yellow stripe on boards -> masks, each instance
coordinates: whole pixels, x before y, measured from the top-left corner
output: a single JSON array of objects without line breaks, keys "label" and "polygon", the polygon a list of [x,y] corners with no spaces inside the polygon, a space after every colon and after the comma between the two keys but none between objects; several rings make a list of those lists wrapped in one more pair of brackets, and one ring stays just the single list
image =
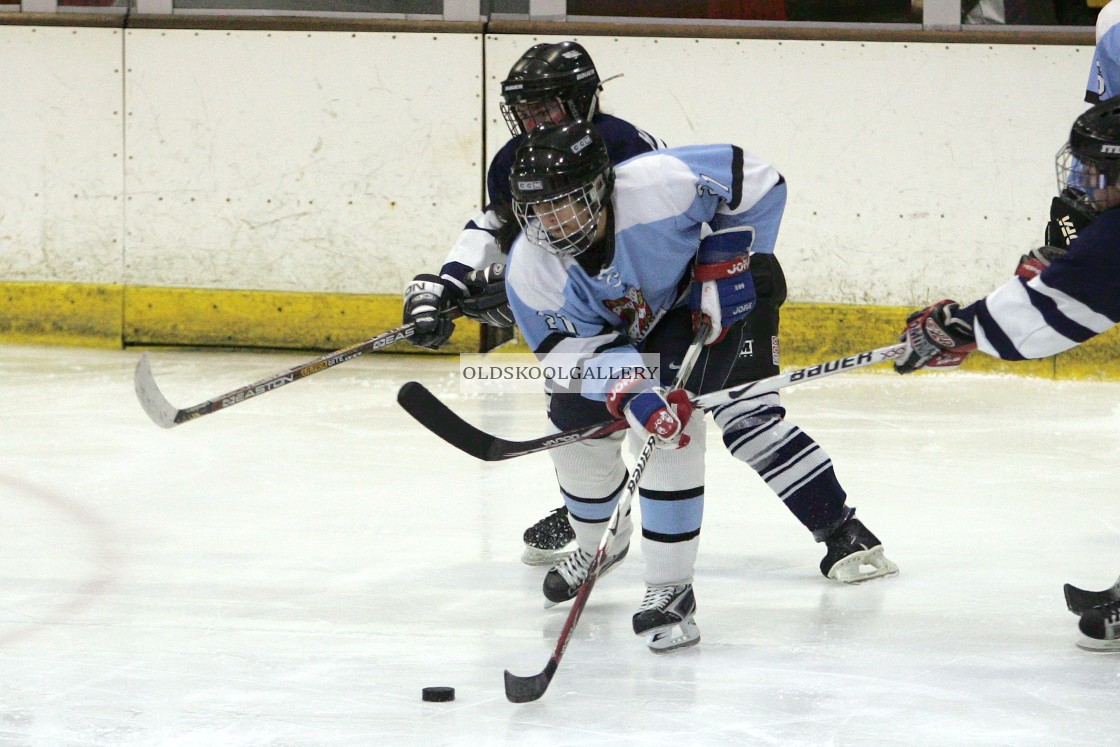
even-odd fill
[{"label": "yellow stripe on boards", "polygon": [[[257,347],[326,350],[339,349],[401,325],[401,297],[397,295],[372,295],[263,291],[216,290],[130,286],[125,289],[124,330],[126,344]],[[474,321],[459,319],[451,343],[442,350],[449,353],[478,352],[479,326]],[[406,341],[390,347],[393,352],[426,352]]]},{"label": "yellow stripe on boards", "polygon": [[[0,290],[0,342],[15,344],[46,344],[115,347],[139,345],[253,347],[318,350],[336,350],[400,325],[401,299],[396,295],[368,295],[31,282],[2,282]],[[912,308],[876,306],[788,303],[781,308],[781,360],[783,367],[800,367],[887,345],[896,340]],[[1063,379],[1120,380],[1120,331],[1113,329],[1064,354],[1039,361],[1005,362],[980,354],[971,355],[958,370]],[[442,353],[478,352],[480,326],[469,320],[459,319],[451,342]],[[499,351],[528,352],[519,335]],[[391,347],[389,352],[427,352],[404,341]],[[883,366],[866,369],[871,372],[886,370]]]},{"label": "yellow stripe on boards", "polygon": [[[906,317],[916,309],[906,307],[788,303],[781,307],[780,332],[780,359],[783,369],[808,366],[888,345],[896,341],[904,328]],[[1053,358],[1013,362],[999,360],[983,354],[973,354],[956,370],[984,373],[996,373],[1054,379],[1120,380],[1120,328],[1113,329],[1074,349]],[[528,352],[527,345],[518,337],[499,350],[514,352]],[[886,365],[861,369],[858,373],[879,373],[889,370]],[[952,370],[928,372],[944,375]],[[766,355],[770,351],[762,350],[754,353]]]},{"label": "yellow stripe on boards", "polygon": [[[223,290],[87,284],[0,282],[0,342],[15,344],[47,344],[116,347],[139,345],[258,347],[317,350],[337,350],[401,325],[401,298],[397,295],[372,295]],[[451,343],[442,350],[451,353],[479,351],[479,324],[460,318]],[[429,352],[403,341],[388,348],[392,352]]]},{"label": "yellow stripe on boards", "polygon": [[123,286],[78,283],[18,282],[2,282],[0,286],[0,341],[15,344],[35,344],[74,345],[105,348],[120,347]]}]

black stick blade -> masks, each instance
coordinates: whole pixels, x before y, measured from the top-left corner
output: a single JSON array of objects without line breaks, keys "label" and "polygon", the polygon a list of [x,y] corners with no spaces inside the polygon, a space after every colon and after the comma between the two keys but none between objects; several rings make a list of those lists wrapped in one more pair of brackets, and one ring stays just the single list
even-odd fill
[{"label": "black stick blade", "polygon": [[552,658],[541,673],[532,676],[524,677],[515,675],[505,669],[505,691],[507,699],[514,703],[524,703],[538,700],[546,691],[557,668],[557,662]]},{"label": "black stick blade", "polygon": [[399,391],[397,400],[401,407],[426,428],[450,444],[479,460],[490,461],[495,458],[491,452],[497,439],[463,420],[421,384],[412,380],[404,384]]},{"label": "black stick blade", "polygon": [[1101,591],[1090,591],[1079,588],[1067,583],[1063,588],[1068,609],[1075,614],[1080,614],[1094,607],[1120,600],[1120,588],[1114,587]]}]

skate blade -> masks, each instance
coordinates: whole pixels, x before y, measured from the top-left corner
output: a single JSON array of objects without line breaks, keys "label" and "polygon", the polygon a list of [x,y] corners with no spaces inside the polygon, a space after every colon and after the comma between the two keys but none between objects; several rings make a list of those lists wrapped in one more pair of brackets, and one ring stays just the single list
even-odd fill
[{"label": "skate blade", "polygon": [[700,631],[692,617],[678,624],[655,629],[644,633],[648,648],[655,654],[661,655],[670,653],[694,646],[700,642]]},{"label": "skate blade", "polygon": [[1082,634],[1076,643],[1079,649],[1094,653],[1120,653],[1120,639],[1106,640],[1101,640],[1089,637]]},{"label": "skate blade", "polygon": [[530,566],[554,566],[563,561],[575,548],[574,541],[557,550],[544,549],[528,546],[526,546],[521,557],[521,562]]},{"label": "skate blade", "polygon": [[899,570],[897,565],[885,557],[881,545],[869,550],[856,552],[833,565],[829,572],[828,577],[834,580],[853,585],[898,574]]}]

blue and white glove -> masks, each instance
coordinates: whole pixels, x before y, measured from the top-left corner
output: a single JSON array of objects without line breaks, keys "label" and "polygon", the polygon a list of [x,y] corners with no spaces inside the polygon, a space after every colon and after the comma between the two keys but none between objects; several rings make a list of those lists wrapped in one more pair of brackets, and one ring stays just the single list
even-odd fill
[{"label": "blue and white glove", "polygon": [[692,273],[692,286],[689,290],[688,308],[692,309],[692,328],[697,331],[706,317],[712,330],[703,344],[713,345],[723,339],[727,332],[727,328],[750,313],[755,304],[754,280],[751,276],[749,255],[735,259],[706,265],[697,264]]},{"label": "blue and white glove", "polygon": [[658,448],[685,448],[689,443],[691,438],[683,433],[693,412],[693,406],[685,390],[679,389],[668,391],[662,386],[654,386],[650,380],[626,379],[616,383],[608,395],[607,406],[610,413],[617,418],[625,418],[635,430],[643,430],[656,437],[654,445]]}]

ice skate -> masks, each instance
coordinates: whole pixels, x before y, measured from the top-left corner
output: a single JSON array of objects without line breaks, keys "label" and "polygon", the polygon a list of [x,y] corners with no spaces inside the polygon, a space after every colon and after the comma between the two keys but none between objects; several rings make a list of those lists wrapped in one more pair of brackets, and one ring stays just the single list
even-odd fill
[{"label": "ice skate", "polygon": [[551,566],[557,564],[571,553],[575,546],[575,534],[570,525],[567,507],[561,506],[526,530],[523,536],[525,548],[521,557],[522,562],[531,566]]},{"label": "ice skate", "polygon": [[881,542],[855,517],[846,520],[824,540],[829,550],[820,565],[821,572],[828,578],[850,584],[856,584],[897,574],[899,571],[898,566],[884,556]]},{"label": "ice skate", "polygon": [[[578,593],[580,588],[587,576],[594,553],[589,553],[577,548],[546,573],[543,585],[543,592],[546,599],[545,609],[573,599]],[[628,553],[629,542],[620,551],[612,555],[608,553],[597,575],[601,578],[622,562]]]},{"label": "ice skate", "polygon": [[696,606],[692,583],[680,585],[647,585],[646,593],[637,613],[633,617],[633,628],[636,635],[645,637],[649,648],[653,653],[662,654],[696,645],[700,640],[700,631],[694,620]]},{"label": "ice skate", "polygon": [[1099,652],[1120,652],[1120,600],[1088,609],[1081,616],[1079,627],[1083,637],[1076,643],[1082,649]]}]

